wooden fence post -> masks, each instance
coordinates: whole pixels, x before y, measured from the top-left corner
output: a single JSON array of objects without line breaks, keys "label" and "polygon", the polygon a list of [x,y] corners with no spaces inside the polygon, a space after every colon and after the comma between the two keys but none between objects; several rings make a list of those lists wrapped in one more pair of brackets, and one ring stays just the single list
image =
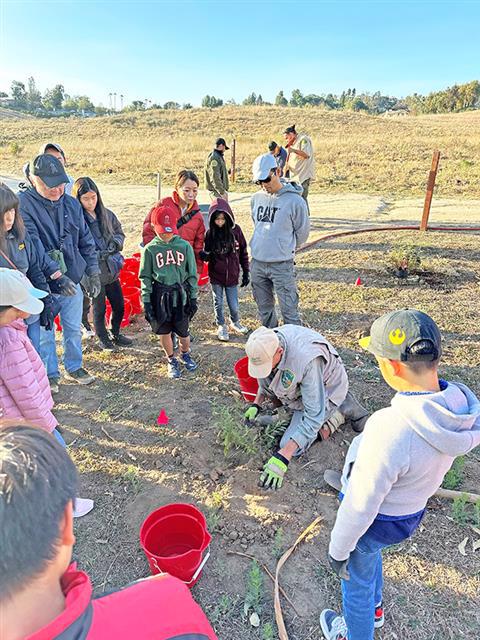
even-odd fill
[{"label": "wooden fence post", "polygon": [[161,199],[161,177],[160,172],[157,172],[157,181],[156,185],[157,195],[157,201],[158,203]]},{"label": "wooden fence post", "polygon": [[232,141],[231,166],[231,179],[232,183],[235,183],[236,175],[236,140],[234,137]]},{"label": "wooden fence post", "polygon": [[433,153],[431,169],[429,175],[427,183],[427,188],[424,205],[422,218],[420,226],[420,231],[425,231],[427,230],[434,187],[439,164],[440,153],[437,149]]}]

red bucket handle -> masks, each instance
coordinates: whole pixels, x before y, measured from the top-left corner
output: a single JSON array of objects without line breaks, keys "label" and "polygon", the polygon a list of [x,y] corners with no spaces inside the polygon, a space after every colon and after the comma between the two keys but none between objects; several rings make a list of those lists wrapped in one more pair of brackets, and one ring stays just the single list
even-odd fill
[{"label": "red bucket handle", "polygon": [[[208,546],[202,561],[196,570],[192,578],[188,581],[181,580],[184,584],[188,585],[195,581],[204,567],[206,563],[210,556],[210,546]],[[162,571],[159,567],[155,558],[153,556],[151,559],[155,567],[160,573],[166,575],[166,572]]]}]

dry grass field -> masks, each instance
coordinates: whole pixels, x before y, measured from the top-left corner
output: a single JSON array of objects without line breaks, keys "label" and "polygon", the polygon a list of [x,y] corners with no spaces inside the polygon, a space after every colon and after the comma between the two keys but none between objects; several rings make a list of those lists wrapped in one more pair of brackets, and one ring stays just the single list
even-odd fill
[{"label": "dry grass field", "polygon": [[160,171],[165,182],[171,184],[174,174],[182,167],[192,168],[201,174],[206,155],[218,135],[237,140],[237,191],[251,190],[250,171],[252,159],[265,149],[271,139],[282,142],[282,132],[285,126],[296,123],[298,130],[304,130],[312,135],[317,163],[317,178],[312,190],[316,192],[381,194],[387,196],[418,196],[423,193],[434,147],[443,153],[435,192],[439,198],[452,197],[478,198],[480,194],[480,111],[458,114],[397,117],[377,117],[354,113],[326,111],[317,108],[225,107],[215,110],[197,109],[182,111],[149,111],[92,119],[2,120],[0,132],[0,166],[5,173],[19,174],[23,163],[36,153],[41,142],[52,139],[63,145],[67,152],[72,175],[90,175],[101,182],[139,184],[153,184],[156,170]]}]

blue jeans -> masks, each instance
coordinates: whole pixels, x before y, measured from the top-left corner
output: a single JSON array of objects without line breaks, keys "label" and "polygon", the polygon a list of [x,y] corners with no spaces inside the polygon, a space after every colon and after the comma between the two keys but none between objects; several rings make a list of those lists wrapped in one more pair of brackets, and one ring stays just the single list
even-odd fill
[{"label": "blue jeans", "polygon": [[40,356],[40,320],[39,318],[33,323],[27,325],[27,334],[35,349]]},{"label": "blue jeans", "polygon": [[[63,347],[64,351],[63,360],[64,365],[67,372],[73,372],[82,367],[81,325],[83,304],[83,293],[79,284],[76,284],[76,294],[73,296],[56,296],[60,305],[60,312],[59,312],[63,335]],[[40,334],[40,354],[43,361],[49,377],[60,378],[58,358],[56,353],[55,334],[55,327],[48,331],[41,327]]]},{"label": "blue jeans", "polygon": [[350,581],[342,580],[343,613],[348,629],[348,640],[372,640],[374,636],[374,622],[375,608],[382,600],[383,579],[381,550],[390,545],[379,542],[367,531],[359,540],[355,549],[350,556],[348,568],[350,575]]},{"label": "blue jeans", "polygon": [[211,284],[212,290],[214,308],[216,323],[219,325],[225,325],[225,319],[223,311],[223,297],[225,293],[230,313],[231,322],[238,322],[239,318],[238,287],[236,286],[226,287],[216,284]]}]

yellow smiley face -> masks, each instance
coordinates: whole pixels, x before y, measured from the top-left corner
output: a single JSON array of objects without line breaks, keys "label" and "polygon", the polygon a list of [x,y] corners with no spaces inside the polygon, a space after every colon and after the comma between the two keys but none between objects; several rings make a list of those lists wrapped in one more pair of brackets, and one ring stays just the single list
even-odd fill
[{"label": "yellow smiley face", "polygon": [[389,334],[389,339],[391,343],[395,345],[399,345],[403,343],[404,342],[406,338],[406,334],[405,333],[402,329],[398,328],[399,329],[392,330]]}]

